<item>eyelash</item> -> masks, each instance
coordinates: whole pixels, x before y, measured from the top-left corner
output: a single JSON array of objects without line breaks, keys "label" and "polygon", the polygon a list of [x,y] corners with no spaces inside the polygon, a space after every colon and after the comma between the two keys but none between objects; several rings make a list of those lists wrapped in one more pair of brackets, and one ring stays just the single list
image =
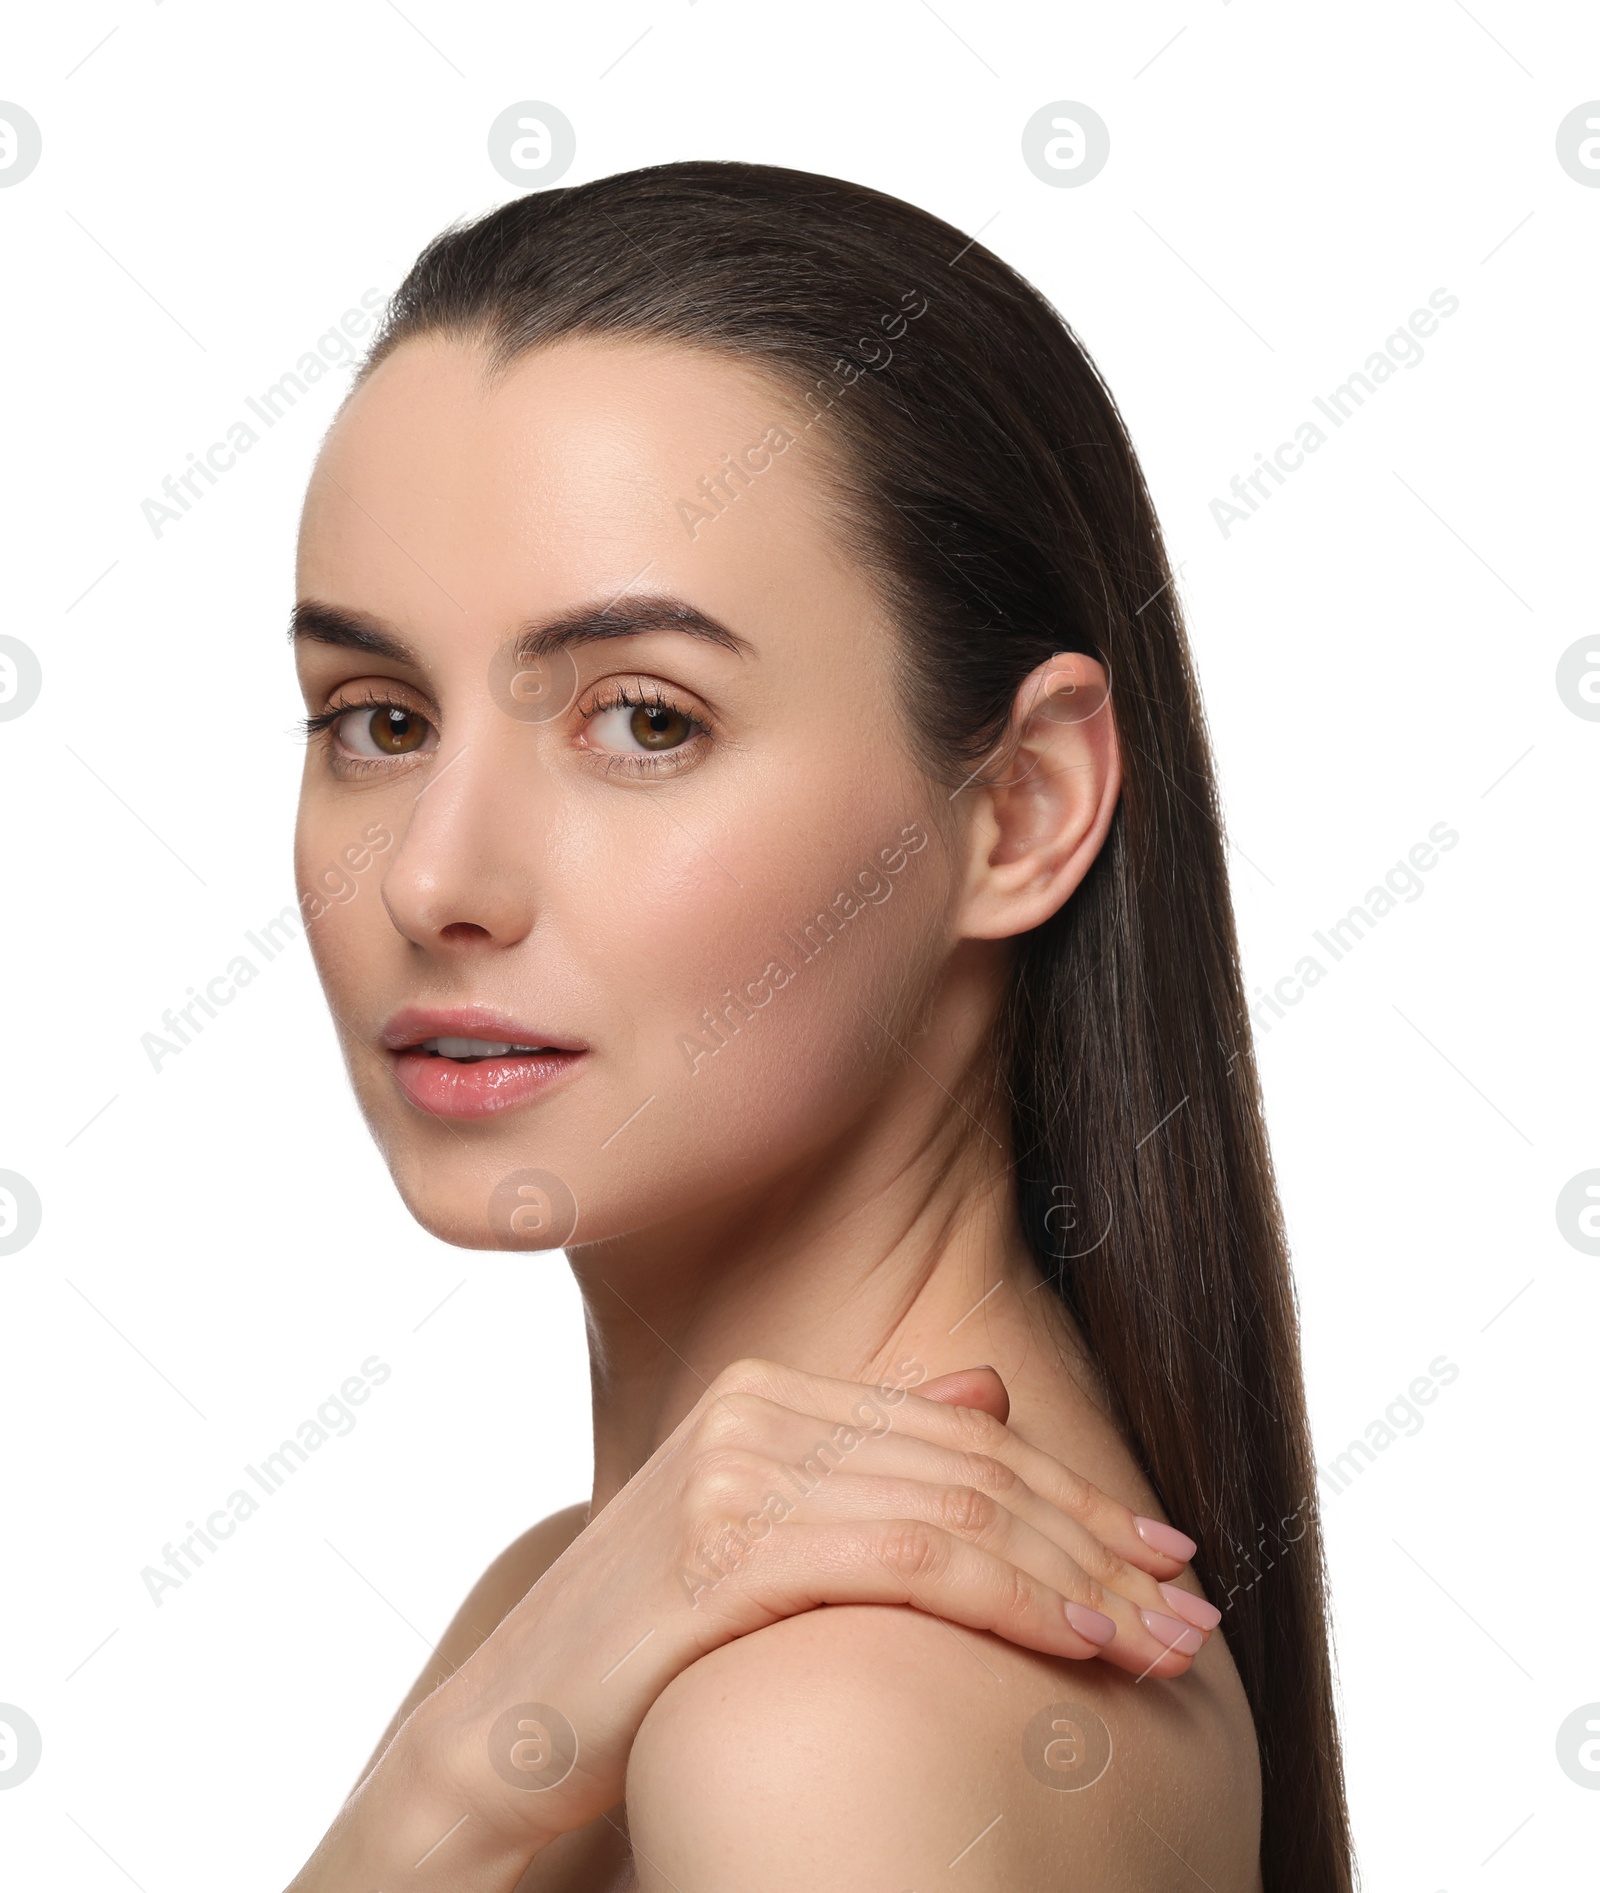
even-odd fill
[{"label": "eyelash", "polygon": [[359,696],[340,696],[324,710],[305,717],[297,727],[307,744],[320,741],[330,764],[346,777],[391,769],[406,757],[387,759],[357,755],[338,747],[334,735],[335,728],[347,715],[364,710],[398,710],[410,715],[422,714],[391,696],[369,692]]},{"label": "eyelash", "polygon": [[406,707],[382,696],[368,696],[359,698],[342,698],[322,711],[308,716],[301,720],[297,727],[303,739],[309,742],[328,734],[347,714],[364,709],[404,709]]},{"label": "eyelash", "polygon": [[[669,695],[658,682],[635,679],[611,679],[595,688],[579,709],[584,723],[608,710],[641,708],[670,710],[684,717],[691,727],[691,734],[679,748],[656,755],[628,755],[591,749],[587,755],[602,759],[607,773],[620,773],[634,776],[667,773],[682,767],[687,756],[697,753],[711,732],[705,722]],[[303,718],[297,728],[307,744],[321,739],[332,750],[334,729],[347,716],[355,711],[397,709],[420,715],[387,696],[370,693],[357,697],[341,697],[322,711]],[[346,771],[393,767],[391,762],[341,753],[337,760]]]},{"label": "eyelash", "polygon": [[603,759],[606,774],[618,773],[634,776],[671,773],[684,766],[688,757],[698,754],[710,733],[707,723],[667,693],[659,681],[636,679],[610,679],[597,686],[581,704],[580,713],[584,723],[608,710],[645,708],[671,711],[685,718],[692,732],[680,747],[654,755],[629,755],[590,749],[586,754]]}]

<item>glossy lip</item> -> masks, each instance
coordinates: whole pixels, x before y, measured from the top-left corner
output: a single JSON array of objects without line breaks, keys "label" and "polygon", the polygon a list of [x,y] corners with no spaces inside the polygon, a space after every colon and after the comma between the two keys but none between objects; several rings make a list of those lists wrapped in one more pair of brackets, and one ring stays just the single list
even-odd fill
[{"label": "glossy lip", "polygon": [[[432,1117],[480,1120],[540,1099],[581,1064],[589,1048],[578,1042],[524,1026],[486,1007],[443,1009],[406,1007],[391,1017],[380,1036],[390,1069],[404,1098],[417,1109]],[[517,1054],[462,1063],[421,1052],[422,1041],[439,1037],[459,1037],[544,1047],[540,1054]]]},{"label": "glossy lip", "polygon": [[542,1028],[525,1026],[490,1008],[478,1005],[459,1008],[405,1007],[393,1014],[380,1033],[381,1044],[391,1053],[402,1052],[435,1037],[457,1037],[551,1048],[561,1052],[582,1052],[588,1049],[581,1041],[545,1032]]}]

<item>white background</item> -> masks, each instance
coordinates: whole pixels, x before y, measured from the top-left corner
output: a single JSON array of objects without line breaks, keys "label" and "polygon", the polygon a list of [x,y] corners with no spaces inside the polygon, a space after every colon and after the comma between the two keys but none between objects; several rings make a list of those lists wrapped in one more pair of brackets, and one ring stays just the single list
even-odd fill
[{"label": "white background", "polygon": [[[1557,1192],[1600,1159],[1594,1104],[1595,766],[1600,730],[1557,696],[1557,658],[1595,629],[1595,320],[1600,199],[1556,164],[1556,125],[1600,90],[1600,16],[1505,0],[1277,7],[1256,0],[1115,6],[646,0],[568,8],[377,0],[218,7],[124,3],[27,8],[6,26],[0,88],[43,126],[41,165],[0,199],[6,409],[0,627],[39,653],[44,693],[0,734],[7,931],[1,1164],[34,1182],[43,1231],[0,1265],[5,1462],[1,1693],[42,1727],[43,1764],[0,1802],[0,1872],[8,1886],[183,1893],[281,1886],[305,1856],[466,1586],[511,1536],[587,1490],[587,1392],[577,1300],[558,1258],[463,1254],[431,1241],[402,1212],[353,1108],[303,944],[282,953],[202,1037],[155,1072],[139,1041],[294,896],[289,861],[298,709],[284,637],[298,496],[345,377],[330,376],[158,539],[140,509],[372,287],[388,293],[428,236],[510,195],[484,150],[490,120],[518,99],[556,103],[578,130],[570,183],[662,159],[735,156],[839,174],[906,197],[982,238],[1051,295],[1100,364],[1128,419],[1171,543],[1218,749],[1248,974],[1268,985],[1440,821],[1460,843],[1259,1045],[1303,1305],[1317,1453],[1325,1464],[1441,1355],[1460,1369],[1424,1417],[1326,1505],[1354,1821],[1368,1886],[1382,1893],[1575,1885],[1594,1862],[1600,1801],[1557,1767],[1556,1728],[1600,1692],[1594,1512],[1596,1260],[1561,1236]],[[139,1576],[372,1354],[393,1368],[358,1418],[158,1609]],[[1208,508],[1441,287],[1460,309],[1255,515],[1224,537]],[[1083,188],[1047,187],[1021,161],[1023,123],[1058,98],[1090,103],[1111,127],[1110,163]]]}]

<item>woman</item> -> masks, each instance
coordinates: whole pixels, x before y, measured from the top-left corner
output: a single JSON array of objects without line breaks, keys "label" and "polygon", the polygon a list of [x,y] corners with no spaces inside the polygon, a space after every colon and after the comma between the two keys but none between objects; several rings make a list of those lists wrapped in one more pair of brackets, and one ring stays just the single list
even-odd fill
[{"label": "woman", "polygon": [[[305,507],[294,627],[311,733],[296,854],[302,886],[351,846],[381,861],[381,895],[312,910],[315,952],[360,1101],[411,1212],[442,1239],[469,1247],[566,1248],[588,1311],[596,1446],[593,1499],[534,1527],[483,1575],[296,1888],[804,1890],[951,1886],[1344,1890],[1350,1874],[1292,1298],[1253,1069],[1207,744],[1158,528],[1124,426],[1091,364],[1048,304],[990,253],[921,211],[847,183],[760,166],[682,163],[521,199],[430,244],[409,275],[322,450]],[[489,1442],[512,1469],[537,1441]]]}]

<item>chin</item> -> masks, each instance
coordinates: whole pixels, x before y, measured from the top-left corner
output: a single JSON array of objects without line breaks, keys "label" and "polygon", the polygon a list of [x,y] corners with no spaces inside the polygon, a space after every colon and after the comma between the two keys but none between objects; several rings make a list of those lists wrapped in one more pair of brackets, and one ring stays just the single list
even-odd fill
[{"label": "chin", "polygon": [[430,1235],[454,1247],[471,1250],[524,1252],[555,1251],[568,1246],[580,1233],[576,1195],[556,1172],[532,1162],[482,1162],[481,1158],[458,1150],[454,1161],[409,1149],[398,1162],[392,1150],[387,1152],[392,1179],[408,1212]]}]

